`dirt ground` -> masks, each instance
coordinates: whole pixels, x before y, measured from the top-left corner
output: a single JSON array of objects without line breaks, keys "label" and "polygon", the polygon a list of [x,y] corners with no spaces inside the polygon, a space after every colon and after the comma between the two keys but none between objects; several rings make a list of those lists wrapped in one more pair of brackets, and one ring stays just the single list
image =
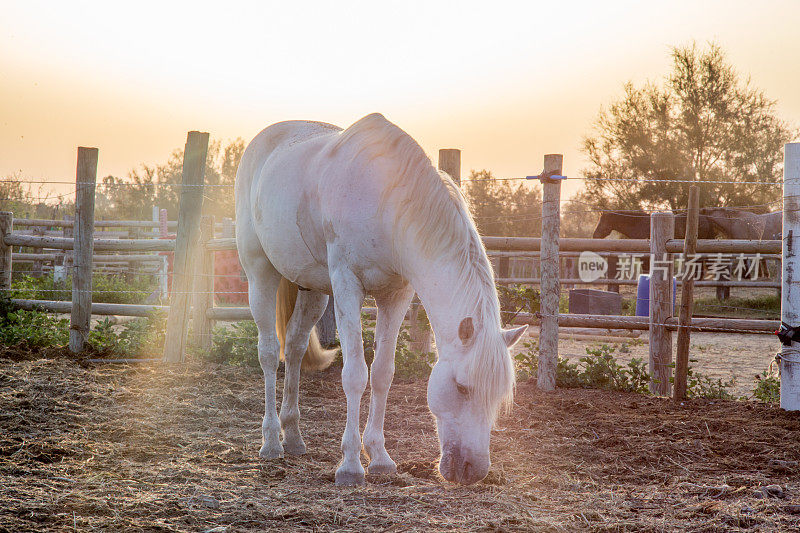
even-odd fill
[{"label": "dirt ground", "polygon": [[[716,531],[720,530],[785,531],[800,529],[800,415],[749,402],[693,400],[677,406],[667,399],[576,389],[540,394],[532,384],[521,382],[512,414],[501,418],[492,439],[492,468],[486,480],[471,487],[457,487],[442,480],[435,469],[439,448],[422,381],[394,383],[387,415],[387,448],[400,466],[398,476],[371,478],[362,488],[337,488],[333,481],[346,412],[337,368],[303,377],[301,411],[309,455],[265,462],[257,458],[264,393],[259,369],[191,363],[180,367],[93,365],[59,357],[0,362],[0,531],[131,530],[164,531],[519,531]],[[774,484],[771,496],[760,489]]]}]

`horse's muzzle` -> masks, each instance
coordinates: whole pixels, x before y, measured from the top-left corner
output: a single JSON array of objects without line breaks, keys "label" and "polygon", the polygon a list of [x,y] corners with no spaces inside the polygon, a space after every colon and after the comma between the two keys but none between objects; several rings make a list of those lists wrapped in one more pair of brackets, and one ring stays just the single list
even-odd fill
[{"label": "horse's muzzle", "polygon": [[472,457],[471,454],[464,454],[456,447],[446,449],[443,453],[439,465],[439,470],[442,476],[448,481],[465,485],[473,484],[485,478],[488,473],[489,467],[489,463],[488,459],[483,460]]}]

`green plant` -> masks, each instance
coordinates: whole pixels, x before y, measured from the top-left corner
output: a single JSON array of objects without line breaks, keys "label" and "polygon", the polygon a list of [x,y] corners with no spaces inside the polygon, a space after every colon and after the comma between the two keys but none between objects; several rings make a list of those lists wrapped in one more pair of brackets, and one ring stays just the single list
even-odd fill
[{"label": "green plant", "polygon": [[581,384],[588,388],[597,388],[647,394],[649,391],[650,374],[646,371],[646,364],[639,358],[633,358],[627,365],[623,366],[618,363],[613,355],[615,348],[604,344],[597,347],[586,347],[587,356],[582,357],[580,361],[585,366],[580,376]]},{"label": "green plant", "polygon": [[131,321],[121,326],[116,326],[110,319],[105,319],[93,326],[88,338],[88,343],[98,351],[112,356],[131,357],[152,356],[162,353],[165,336],[166,317],[164,313],[155,312],[146,317]]},{"label": "green plant", "polygon": [[[692,368],[691,364],[698,361],[695,359],[689,359],[690,364],[687,370],[687,389],[686,394],[687,398],[724,399],[733,399],[734,397],[727,390],[735,385],[735,377],[726,382],[719,378],[715,380],[698,372]],[[671,383],[674,378],[670,378]]]},{"label": "green plant", "polygon": [[197,351],[196,355],[203,359],[217,363],[227,363],[255,367],[259,367],[257,343],[258,332],[254,320],[235,322],[229,326],[218,326],[213,329],[212,348],[208,352]]},{"label": "green plant", "polygon": [[69,342],[69,319],[60,319],[39,311],[16,310],[7,313],[0,321],[0,344],[7,346],[24,346],[30,348],[36,348],[50,346],[63,346]]},{"label": "green plant", "polygon": [[[652,376],[647,372],[647,364],[640,358],[633,358],[626,364],[620,364],[614,356],[616,347],[604,344],[586,348],[587,355],[580,358],[578,363],[572,363],[567,359],[559,357],[556,370],[556,386],[564,388],[593,388],[645,394],[650,394],[649,387]],[[687,397],[718,398],[732,398],[727,389],[733,385],[733,381],[714,380],[697,372],[690,367],[688,372]],[[526,341],[522,343],[525,349],[514,355],[519,380],[537,376],[539,356],[537,341]]]},{"label": "green plant", "polygon": [[511,324],[516,317],[521,312],[533,314],[540,310],[540,291],[531,287],[514,285],[497,285],[497,290],[502,312],[501,314],[503,325]]},{"label": "green plant", "polygon": [[[146,276],[137,276],[132,279],[126,279],[119,275],[92,274],[92,301],[98,303],[142,304],[157,286]],[[71,275],[63,282],[56,282],[52,274],[36,278],[23,274],[12,282],[11,298],[65,301],[71,300],[72,296],[71,288],[72,282]]]},{"label": "green plant", "polygon": [[[402,379],[427,378],[430,374],[431,370],[436,358],[435,352],[419,352],[411,348],[412,340],[408,328],[402,327],[398,335],[394,361],[395,365],[395,376]],[[373,363],[375,352],[375,322],[369,319],[366,315],[362,313],[362,336],[365,360],[369,366]],[[417,316],[423,327],[427,326],[427,317]],[[341,351],[336,358],[342,358]]]},{"label": "green plant", "polygon": [[780,376],[770,367],[755,377],[756,386],[753,392],[753,397],[758,400],[767,403],[776,403],[780,401]]},{"label": "green plant", "polygon": [[[515,365],[518,372],[518,379],[527,379],[537,377],[538,369],[538,342],[534,340],[523,341],[523,346],[525,349],[514,355]],[[559,357],[556,369],[556,386],[564,388],[574,388],[580,386],[580,372],[577,363],[572,363],[566,358]]]}]

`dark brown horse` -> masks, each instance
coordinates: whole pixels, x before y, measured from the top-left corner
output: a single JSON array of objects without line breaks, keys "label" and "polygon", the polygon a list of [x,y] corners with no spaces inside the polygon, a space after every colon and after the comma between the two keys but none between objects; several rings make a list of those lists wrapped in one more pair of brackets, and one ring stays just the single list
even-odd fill
[{"label": "dark brown horse", "polygon": [[[629,239],[650,239],[650,214],[640,210],[616,210],[603,212],[593,233],[593,238],[606,238],[614,229]],[[713,239],[715,235],[714,227],[706,215],[700,215],[698,223],[698,239]],[[680,239],[685,238],[687,217],[685,213],[675,214],[675,238]]]}]

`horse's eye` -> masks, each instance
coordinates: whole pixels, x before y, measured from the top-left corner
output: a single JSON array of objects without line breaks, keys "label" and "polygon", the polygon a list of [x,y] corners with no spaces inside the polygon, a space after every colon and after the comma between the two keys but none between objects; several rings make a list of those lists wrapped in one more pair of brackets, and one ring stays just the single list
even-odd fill
[{"label": "horse's eye", "polygon": [[456,388],[459,393],[464,396],[469,396],[469,389],[465,386],[458,383],[456,383]]}]

